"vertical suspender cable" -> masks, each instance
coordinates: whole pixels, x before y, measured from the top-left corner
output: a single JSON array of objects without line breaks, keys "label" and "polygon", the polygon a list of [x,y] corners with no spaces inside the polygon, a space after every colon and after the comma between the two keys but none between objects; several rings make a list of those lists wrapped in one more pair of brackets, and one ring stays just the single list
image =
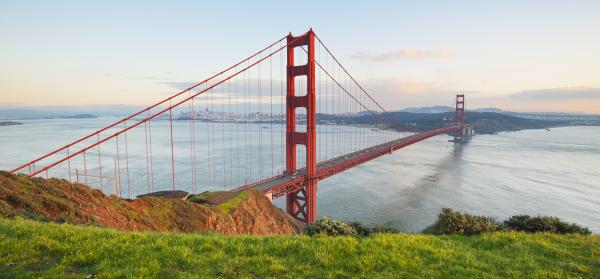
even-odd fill
[{"label": "vertical suspender cable", "polygon": [[221,87],[221,94],[219,94],[219,97],[221,101],[221,110],[219,114],[221,118],[220,120],[222,124],[221,127],[221,140],[219,141],[221,146],[221,154],[223,166],[222,165],[223,175],[223,187],[227,187],[226,178],[226,162],[225,149],[226,145],[225,136],[225,121],[224,116],[225,118],[224,112],[225,114],[224,101],[225,99],[223,95],[225,94],[225,86],[223,85],[219,87]]},{"label": "vertical suspender cable", "polygon": [[286,73],[285,73],[283,64],[284,62],[283,55],[283,51],[280,51],[279,59],[280,61],[280,67],[279,71],[280,75],[280,96],[281,100],[280,105],[280,137],[281,145],[280,143],[281,151],[280,149],[281,160],[281,164],[282,168],[279,173],[283,173],[285,170],[286,159],[285,158],[285,150],[286,128],[285,121],[286,117],[285,103],[287,102],[286,95],[284,91],[284,81]]},{"label": "vertical suspender cable", "polygon": [[[208,96],[205,98],[206,102],[205,114],[206,122],[207,150],[206,152],[207,156],[206,156],[208,163],[208,168],[206,178],[207,176],[207,186],[210,192],[211,188],[211,167],[212,161],[210,151],[210,127],[211,115],[209,111],[209,103],[210,91],[208,91]],[[208,88],[208,85],[205,86]]]},{"label": "vertical suspender cable", "polygon": [[[239,159],[241,159],[241,152],[239,140],[240,136],[239,131],[239,127],[240,125],[238,120],[239,118],[239,110],[238,79],[235,79],[235,119],[236,139],[236,155],[240,157]],[[240,160],[236,160],[236,185],[240,186],[240,168],[242,167],[240,163]]]},{"label": "vertical suspender cable", "polygon": [[[259,164],[259,179],[263,179],[263,165],[262,142],[262,70],[260,62],[257,66],[257,72],[258,78],[257,82],[258,88],[258,121],[259,125],[257,125],[258,132],[259,136],[258,155],[259,159],[258,158]],[[262,58],[262,55],[259,57]]]},{"label": "vertical suspender cable", "polygon": [[233,118],[233,111],[231,99],[232,92],[231,89],[231,81],[228,81],[227,88],[228,86],[228,94],[227,92],[228,100],[228,120],[230,124],[229,127],[228,131],[229,133],[228,137],[229,141],[229,172],[230,172],[229,176],[230,182],[232,186],[237,186],[234,181],[233,178],[233,155],[234,150],[232,132],[233,128],[231,125],[234,125],[233,121],[231,121]]},{"label": "vertical suspender cable", "polygon": [[[68,171],[69,182],[72,182],[71,173],[71,163],[70,159],[67,159],[67,163]],[[69,148],[67,146],[66,150],[67,156],[68,157],[70,156],[69,152]]]},{"label": "vertical suspender cable", "polygon": [[[188,116],[189,120],[190,136],[190,152],[191,168],[192,192],[194,193],[196,192],[196,188],[195,181],[196,183],[195,170],[194,147],[195,143],[194,136],[194,125],[195,113],[193,105],[194,98],[191,98],[189,104],[189,111]],[[191,91],[190,94],[188,95],[191,95]]]},{"label": "vertical suspender cable", "polygon": [[250,167],[248,163],[248,154],[251,147],[251,140],[253,139],[249,139],[248,134],[248,104],[247,97],[248,99],[247,92],[247,76],[246,71],[244,71],[243,94],[242,96],[244,105],[244,140],[245,138],[244,159],[245,162],[244,167],[245,171],[244,184],[248,184],[248,171]]},{"label": "vertical suspender cable", "polygon": [[270,133],[270,137],[271,167],[271,177],[275,176],[274,175],[274,156],[273,149],[274,151],[273,142],[273,77],[272,70],[273,72],[272,63],[272,55],[269,59],[270,90],[270,111],[269,116],[270,130],[269,128]]},{"label": "vertical suspender cable", "polygon": [[[148,125],[148,129],[149,149],[150,166],[151,186],[151,191],[154,191],[154,183],[153,166],[153,162],[152,143],[152,133],[151,126],[152,128],[151,122],[152,120],[150,119],[147,121]],[[148,116],[150,114],[149,110],[148,112]]]},{"label": "vertical suspender cable", "polygon": [[150,172],[150,165],[149,154],[148,135],[148,125],[149,121],[144,123],[145,135],[145,145],[146,161],[147,181],[147,191],[148,193],[151,192],[150,179],[151,181]]},{"label": "vertical suspender cable", "polygon": [[86,185],[89,186],[88,181],[87,166],[86,153],[84,150],[83,154],[84,170],[84,180]]},{"label": "vertical suspender cable", "polygon": [[[172,180],[172,190],[175,190],[175,176],[174,159],[174,155],[173,136],[173,132],[172,113],[172,109],[169,109],[169,116],[170,134],[170,138],[171,156],[171,160]],[[169,105],[171,108],[171,101],[169,101]]]},{"label": "vertical suspender cable", "polygon": [[[126,130],[124,134],[125,146],[125,160],[126,166],[127,184],[128,198],[131,198],[130,179],[129,169],[128,156],[128,141],[127,132]],[[126,120],[124,123],[124,127],[126,128],[127,127]]]},{"label": "vertical suspender cable", "polygon": [[[102,170],[101,155],[100,144],[97,145],[98,153],[98,158],[99,172],[99,176],[100,188],[103,193],[103,187],[102,174]],[[99,144],[99,140],[100,134],[97,134],[97,141]],[[46,173],[47,175],[47,172]]]},{"label": "vertical suspender cable", "polygon": [[120,163],[119,144],[119,139],[118,134],[115,138],[116,145],[116,149],[115,168],[115,191],[118,197],[121,197],[121,193],[120,188],[121,190],[120,179]]}]

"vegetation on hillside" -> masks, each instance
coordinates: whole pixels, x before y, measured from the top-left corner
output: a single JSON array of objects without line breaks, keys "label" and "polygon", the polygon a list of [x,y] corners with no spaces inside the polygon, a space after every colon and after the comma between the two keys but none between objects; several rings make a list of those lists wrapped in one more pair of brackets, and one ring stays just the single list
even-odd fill
[{"label": "vegetation on hillside", "polygon": [[[588,235],[592,233],[589,229],[573,223],[568,223],[556,217],[550,216],[542,216],[516,215],[503,222],[498,222],[494,218],[485,216],[478,216],[460,212],[447,208],[443,208],[434,223],[423,230],[423,233],[441,235],[476,235],[486,233],[492,233],[504,231],[515,231],[532,233],[543,232],[562,234],[577,234]],[[393,228],[381,226],[371,227],[364,226],[359,222],[355,222],[345,223],[345,222],[324,217],[319,219],[315,222],[306,226],[305,233],[310,236],[369,236],[382,233],[398,233],[399,231]]]},{"label": "vegetation on hillside", "polygon": [[168,199],[160,197],[147,196],[133,200],[122,199],[113,195],[107,196],[100,191],[78,183],[71,183],[62,179],[45,179],[13,174],[0,171],[0,216],[11,217],[19,216],[40,221],[93,225],[108,227],[128,231],[207,232],[211,231],[226,234],[293,234],[302,232],[303,225],[272,204],[270,200],[256,190],[221,193],[205,193],[198,195],[210,197],[210,202],[199,203],[197,196],[192,196],[192,201],[181,199]]},{"label": "vegetation on hillside", "polygon": [[438,234],[457,234],[470,235],[510,230],[533,233],[538,232],[546,232],[562,234],[569,234],[574,233],[586,235],[592,234],[589,229],[573,223],[568,223],[563,221],[556,217],[548,216],[537,216],[533,217],[526,215],[516,215],[501,223],[490,217],[482,216],[476,216],[455,211],[449,208],[443,208],[435,223],[425,229],[423,233]]},{"label": "vegetation on hillside", "polygon": [[334,220],[327,217],[319,219],[313,223],[307,225],[305,229],[305,234],[312,236],[324,235],[331,236],[370,236],[379,233],[398,233],[398,230],[390,227],[379,226],[373,227],[368,227],[356,221],[348,223],[348,224],[338,220]]},{"label": "vegetation on hillside", "polygon": [[435,223],[426,228],[423,232],[425,233],[438,234],[456,234],[471,235],[489,232],[494,232],[502,230],[500,227],[493,218],[484,216],[475,216],[454,211],[448,208],[444,208],[438,216],[438,218]]},{"label": "vegetation on hillside", "polygon": [[212,207],[222,213],[228,214],[235,210],[240,204],[242,202],[248,198],[247,191],[234,192],[230,191],[218,191],[212,192],[206,191],[196,195],[190,195],[187,199],[188,201],[200,204],[209,205],[215,205]]},{"label": "vegetation on hillside", "polygon": [[[337,123],[352,124],[383,124],[396,130],[405,131],[425,131],[439,128],[444,123],[449,123],[454,116],[454,112],[438,113],[422,113],[400,112],[388,112],[375,115],[367,114],[354,118],[340,116],[324,115],[319,115],[320,120],[327,121],[333,121]],[[537,129],[568,125],[568,122],[525,119],[505,114],[490,112],[477,112],[467,111],[465,114],[465,120],[474,126],[476,133],[481,134],[491,134],[506,131],[517,131],[527,129]]]},{"label": "vegetation on hillside", "polygon": [[368,237],[251,236],[230,236],[164,233],[121,232],[113,230],[64,224],[42,223],[20,218],[8,219],[0,218],[0,278],[38,277],[82,278],[86,276],[99,278],[116,277],[157,278],[347,278],[531,278],[592,278],[600,273],[600,236],[564,235],[543,233],[531,234],[515,232],[504,232],[474,236],[442,236],[415,234],[378,234]]},{"label": "vegetation on hillside", "polygon": [[504,229],[526,232],[548,232],[561,234],[576,233],[588,235],[592,233],[588,228],[582,227],[574,223],[568,223],[556,217],[550,216],[539,216],[519,215],[515,215],[504,221],[502,225]]}]

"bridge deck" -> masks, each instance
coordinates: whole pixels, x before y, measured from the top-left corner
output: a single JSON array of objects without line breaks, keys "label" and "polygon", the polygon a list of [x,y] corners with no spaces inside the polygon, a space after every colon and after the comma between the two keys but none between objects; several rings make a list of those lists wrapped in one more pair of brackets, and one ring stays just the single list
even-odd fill
[{"label": "bridge deck", "polygon": [[[317,179],[321,180],[386,154],[390,154],[394,151],[407,146],[437,135],[456,131],[462,129],[462,125],[455,125],[425,132],[402,138],[355,152],[334,158],[317,164]],[[304,187],[306,177],[306,173],[305,169],[299,169],[296,173],[290,174],[284,174],[255,183],[241,187],[235,190],[250,189],[248,188],[258,189],[272,199],[278,198],[288,193],[294,192]]]}]

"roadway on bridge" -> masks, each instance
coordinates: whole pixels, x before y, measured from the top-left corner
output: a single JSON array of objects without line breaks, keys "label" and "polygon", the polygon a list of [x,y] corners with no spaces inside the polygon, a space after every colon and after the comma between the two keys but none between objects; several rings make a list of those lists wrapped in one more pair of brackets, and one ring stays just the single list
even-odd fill
[{"label": "roadway on bridge", "polygon": [[[328,177],[344,171],[348,169],[386,154],[390,154],[394,151],[437,135],[445,133],[450,133],[462,129],[462,125],[455,125],[425,132],[409,136],[354,152],[325,161],[317,164],[317,179],[322,180]],[[293,192],[303,187],[306,179],[306,172],[304,168],[292,174],[284,174],[255,183],[244,186],[234,190],[235,191],[246,189],[258,189],[272,199],[278,198],[288,193]]]}]

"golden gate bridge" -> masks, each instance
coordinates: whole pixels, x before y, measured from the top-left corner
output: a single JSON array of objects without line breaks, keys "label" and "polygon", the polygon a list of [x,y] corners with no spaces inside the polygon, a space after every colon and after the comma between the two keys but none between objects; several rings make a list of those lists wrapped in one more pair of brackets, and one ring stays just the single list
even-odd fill
[{"label": "golden gate bridge", "polygon": [[392,126],[384,108],[357,81],[312,30],[300,36],[287,35],[226,69],[165,99],[13,169],[12,173],[22,173],[32,176],[58,177],[85,184],[120,197],[169,189],[183,189],[193,192],[216,189],[234,191],[253,188],[259,190],[272,200],[286,196],[286,211],[301,221],[312,222],[316,219],[317,186],[319,181],[402,148],[440,134],[452,134],[455,142],[463,142],[472,132],[470,125],[464,122],[464,94],[456,95],[454,119],[440,123],[438,128],[423,132],[416,132],[406,125]]}]

